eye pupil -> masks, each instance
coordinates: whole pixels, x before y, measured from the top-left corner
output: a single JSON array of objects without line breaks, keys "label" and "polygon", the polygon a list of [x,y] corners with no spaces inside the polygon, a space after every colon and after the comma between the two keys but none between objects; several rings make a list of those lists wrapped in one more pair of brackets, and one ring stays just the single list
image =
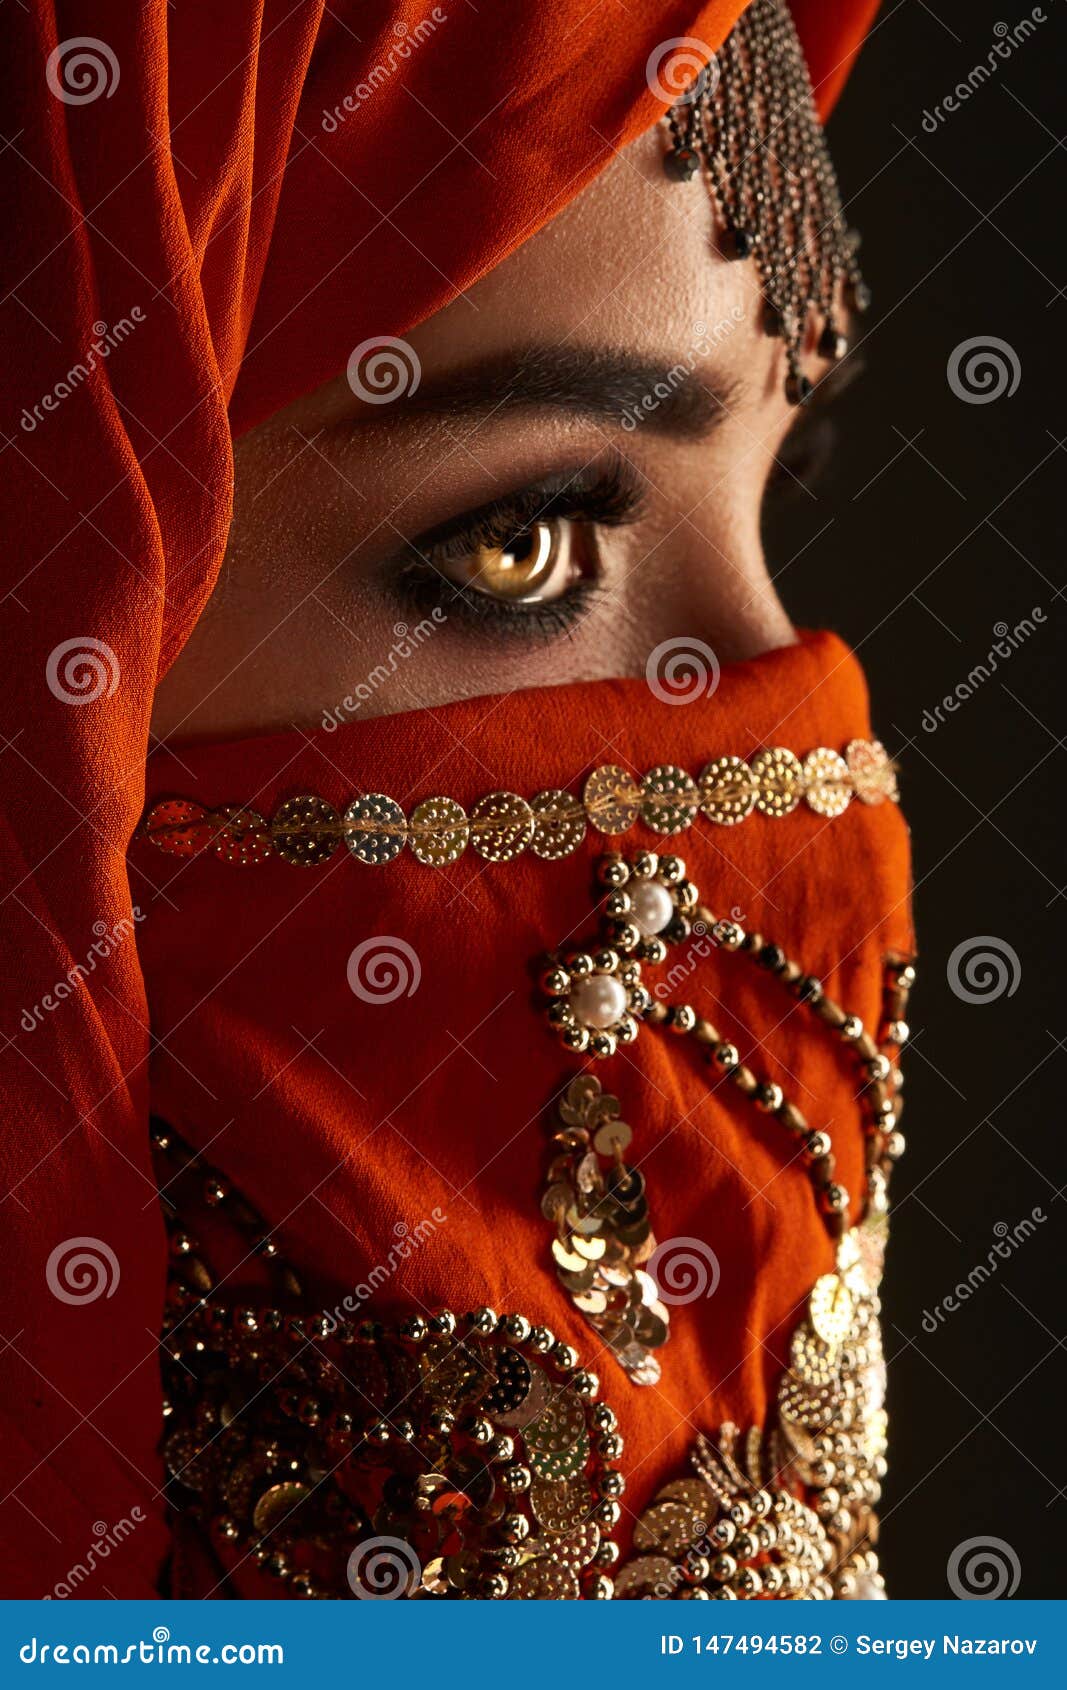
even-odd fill
[{"label": "eye pupil", "polygon": [[503,558],[510,558],[514,565],[522,565],[529,561],[534,550],[534,532],[527,528],[514,537],[503,550]]}]

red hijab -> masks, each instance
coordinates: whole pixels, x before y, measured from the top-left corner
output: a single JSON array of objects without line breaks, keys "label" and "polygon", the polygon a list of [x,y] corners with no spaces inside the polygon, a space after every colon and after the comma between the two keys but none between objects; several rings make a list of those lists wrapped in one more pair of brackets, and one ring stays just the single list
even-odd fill
[{"label": "red hijab", "polygon": [[[344,368],[350,349],[371,334],[404,334],[536,231],[664,109],[645,81],[648,56],[669,37],[692,37],[714,51],[743,8],[734,0],[650,0],[636,11],[567,3],[474,10],[395,0],[327,10],[318,3],[167,7],[161,0],[109,11],[104,43],[98,7],[39,3],[8,15],[6,126],[14,137],[3,156],[6,273],[0,317],[7,384],[3,724],[6,765],[0,839],[3,867],[4,1261],[1,1275],[2,1584],[6,1595],[45,1595],[118,1520],[137,1524],[78,1593],[150,1596],[168,1543],[158,1492],[159,1377],[156,1352],[165,1258],[148,1143],[150,1024],[143,968],[131,931],[156,897],[160,878],[125,852],[142,808],[152,691],[192,629],[217,577],[231,511],[232,436]],[[795,6],[823,108],[835,95],[874,6],[863,0],[833,10],[809,0]],[[55,1295],[54,1250],[81,1237],[106,1241],[115,1258],[108,1295],[83,1302]],[[904,858],[900,837],[887,842],[898,887]],[[266,1022],[273,981],[258,980]],[[413,730],[383,729],[382,748]],[[863,715],[855,696],[839,718]]]}]

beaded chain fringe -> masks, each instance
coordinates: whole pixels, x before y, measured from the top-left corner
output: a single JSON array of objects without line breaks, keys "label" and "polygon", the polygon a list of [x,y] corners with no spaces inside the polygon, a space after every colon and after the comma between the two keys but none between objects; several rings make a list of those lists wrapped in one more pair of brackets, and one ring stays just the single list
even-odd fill
[{"label": "beaded chain fringe", "polygon": [[836,317],[842,295],[848,310],[862,314],[871,302],[856,261],[858,237],[846,227],[838,185],[815,104],[809,74],[793,20],[783,0],[752,0],[718,53],[667,118],[673,142],[664,165],[672,179],[686,180],[702,170],[721,230],[720,245],[726,257],[755,260],[763,295],[765,332],[784,339],[787,361],[786,395],[793,405],[805,401],[813,386],[800,367],[808,325],[816,316],[822,325],[817,344],[819,355],[835,362],[844,357],[848,343]]}]

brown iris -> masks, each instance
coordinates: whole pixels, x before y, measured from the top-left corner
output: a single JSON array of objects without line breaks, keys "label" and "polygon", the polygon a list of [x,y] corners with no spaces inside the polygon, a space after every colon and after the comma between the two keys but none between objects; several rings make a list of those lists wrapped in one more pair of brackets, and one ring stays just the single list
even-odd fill
[{"label": "brown iris", "polygon": [[563,519],[532,522],[499,546],[479,545],[458,563],[442,566],[442,571],[467,588],[498,599],[516,602],[538,602],[560,597],[573,582],[574,572],[571,556],[571,524]]}]

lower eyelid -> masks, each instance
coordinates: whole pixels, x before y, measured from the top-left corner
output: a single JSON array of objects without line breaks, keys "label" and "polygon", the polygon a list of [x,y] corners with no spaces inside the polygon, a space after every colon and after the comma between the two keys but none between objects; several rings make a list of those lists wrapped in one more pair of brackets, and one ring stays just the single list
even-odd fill
[{"label": "lower eyelid", "polygon": [[557,598],[529,604],[498,599],[454,585],[431,566],[420,566],[408,572],[404,581],[396,583],[397,595],[405,609],[427,615],[437,609],[444,613],[444,622],[454,619],[472,632],[493,630],[505,639],[528,639],[540,637],[546,643],[556,636],[572,630],[587,616],[601,589],[595,580],[581,580]]}]

